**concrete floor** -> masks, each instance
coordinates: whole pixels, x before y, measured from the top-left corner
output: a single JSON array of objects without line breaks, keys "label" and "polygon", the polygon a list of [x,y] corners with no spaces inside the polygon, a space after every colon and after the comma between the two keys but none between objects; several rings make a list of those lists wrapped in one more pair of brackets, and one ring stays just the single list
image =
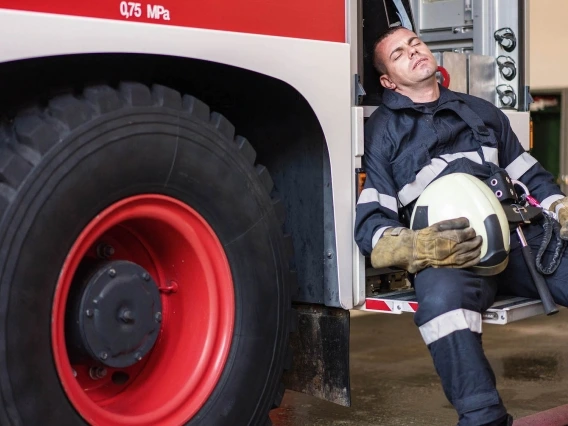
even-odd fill
[{"label": "concrete floor", "polygon": [[[366,426],[455,426],[458,417],[444,395],[430,357],[410,314],[397,315],[379,314],[362,314],[351,317],[351,372],[352,406],[348,408],[339,406],[302,394],[288,391],[285,396],[281,408],[273,411],[271,416],[275,426],[345,426],[349,425]],[[510,413],[517,419],[537,412],[568,403],[568,311],[564,309],[553,317],[540,316],[503,326],[484,324],[483,339],[486,353],[497,377],[499,391]]]}]

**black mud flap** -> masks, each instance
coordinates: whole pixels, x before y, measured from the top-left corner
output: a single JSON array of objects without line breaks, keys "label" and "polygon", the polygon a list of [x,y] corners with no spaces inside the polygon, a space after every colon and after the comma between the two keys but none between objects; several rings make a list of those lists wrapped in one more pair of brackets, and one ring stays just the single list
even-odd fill
[{"label": "black mud flap", "polygon": [[291,345],[294,356],[292,369],[285,374],[284,381],[287,389],[305,393],[344,406],[351,406],[351,401],[349,375],[349,335],[350,315],[348,310],[317,305],[295,305],[298,312],[298,331],[291,334]]}]

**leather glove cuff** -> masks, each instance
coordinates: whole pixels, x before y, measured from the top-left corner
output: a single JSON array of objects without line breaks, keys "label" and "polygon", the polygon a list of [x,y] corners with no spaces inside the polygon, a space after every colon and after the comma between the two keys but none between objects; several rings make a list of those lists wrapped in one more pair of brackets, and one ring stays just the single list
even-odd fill
[{"label": "leather glove cuff", "polygon": [[558,221],[561,226],[560,235],[563,240],[568,240],[568,197],[565,197],[552,203],[549,210],[556,213]]}]

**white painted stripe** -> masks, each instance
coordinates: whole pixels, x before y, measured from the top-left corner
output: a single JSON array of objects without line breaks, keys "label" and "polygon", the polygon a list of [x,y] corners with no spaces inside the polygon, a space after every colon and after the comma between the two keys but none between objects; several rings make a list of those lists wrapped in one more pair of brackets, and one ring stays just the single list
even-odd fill
[{"label": "white painted stripe", "polygon": [[433,158],[431,163],[423,168],[417,173],[415,181],[405,185],[398,193],[399,199],[403,206],[407,205],[420,196],[420,195],[429,184],[447,167],[448,163],[440,158]]},{"label": "white painted stripe", "polygon": [[469,329],[475,333],[482,333],[482,317],[480,313],[474,311],[463,309],[457,309],[443,314],[431,320],[420,327],[419,328],[421,334],[427,346],[428,345],[459,330]]},{"label": "white painted stripe", "polygon": [[498,166],[499,166],[498,155],[498,149],[489,147],[482,146],[482,150],[484,158],[486,162],[490,162]]},{"label": "white painted stripe", "polygon": [[518,156],[513,162],[508,165],[505,169],[511,178],[515,180],[520,178],[523,175],[534,165],[538,162],[536,159],[529,154],[525,152]]},{"label": "white painted stripe", "polygon": [[551,205],[556,201],[560,200],[560,199],[564,198],[564,195],[560,194],[556,194],[550,196],[541,201],[540,204],[544,209],[549,210]]},{"label": "white painted stripe", "polygon": [[390,227],[381,227],[383,228],[379,228],[374,234],[372,238],[372,248],[374,248],[378,241],[382,236],[387,229],[392,228]]},{"label": "white painted stripe", "polygon": [[466,158],[476,163],[480,164],[484,163],[480,155],[476,152],[459,152],[457,153],[440,155],[440,157],[449,162],[456,160],[460,158]]},{"label": "white painted stripe", "polygon": [[386,208],[394,212],[394,213],[398,213],[398,208],[397,201],[395,197],[384,194],[379,193],[376,189],[372,188],[365,188],[361,193],[358,200],[357,204],[362,204],[374,202],[378,202],[381,206]]},{"label": "white painted stripe", "polygon": [[[207,61],[253,71],[285,82],[302,96],[314,111],[323,132],[330,158],[335,225],[337,262],[341,265],[334,274],[338,280],[338,294],[340,305],[345,309],[353,308],[353,257],[357,249],[353,242],[353,220],[351,208],[354,187],[353,182],[352,146],[349,142],[351,137],[351,91],[352,77],[351,62],[352,46],[348,43],[322,42],[284,37],[265,36],[225,31],[219,31],[90,18],[83,18],[41,13],[9,11],[0,7],[0,39],[6,40],[18,33],[18,43],[4,43],[0,51],[0,62],[39,57],[59,56],[72,54],[129,53],[152,54]],[[266,55],[267,50],[279,52],[279,55]]]}]

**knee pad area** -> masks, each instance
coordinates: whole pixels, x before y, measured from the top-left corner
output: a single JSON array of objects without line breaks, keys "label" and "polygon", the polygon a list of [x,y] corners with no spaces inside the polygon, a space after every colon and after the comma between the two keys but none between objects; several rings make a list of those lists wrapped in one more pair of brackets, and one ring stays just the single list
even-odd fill
[{"label": "knee pad area", "polygon": [[416,275],[414,283],[419,308],[415,316],[415,322],[419,326],[441,315],[459,309],[463,309],[468,311],[481,312],[491,306],[496,292],[496,287],[489,278],[482,277],[470,271],[459,269],[435,268],[427,268]]}]

